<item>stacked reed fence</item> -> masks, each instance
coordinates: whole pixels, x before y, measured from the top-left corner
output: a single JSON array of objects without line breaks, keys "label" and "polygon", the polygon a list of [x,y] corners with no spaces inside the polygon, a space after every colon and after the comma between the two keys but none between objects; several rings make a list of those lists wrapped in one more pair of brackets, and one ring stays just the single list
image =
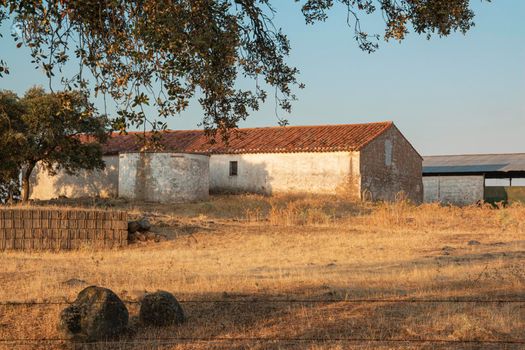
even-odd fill
[{"label": "stacked reed fence", "polygon": [[127,226],[128,222],[127,213],[118,211],[87,210],[81,209],[66,209],[56,208],[52,209],[34,208],[2,208],[0,212],[0,250],[66,250],[77,249],[85,246],[105,248],[118,247],[127,245]]}]

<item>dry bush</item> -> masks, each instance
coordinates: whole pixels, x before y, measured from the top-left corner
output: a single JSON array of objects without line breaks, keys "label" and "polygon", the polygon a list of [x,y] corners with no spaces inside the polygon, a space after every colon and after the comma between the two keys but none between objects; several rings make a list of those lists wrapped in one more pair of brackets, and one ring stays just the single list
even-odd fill
[{"label": "dry bush", "polygon": [[267,222],[272,225],[285,226],[305,226],[320,225],[325,226],[335,224],[338,219],[347,216],[356,215],[365,209],[361,203],[340,196],[318,195],[279,195],[272,197],[267,197],[266,204],[267,205],[246,209],[243,217],[250,222]]},{"label": "dry bush", "polygon": [[434,230],[470,230],[475,229],[525,232],[525,206],[518,203],[505,207],[497,207],[487,204],[460,207],[435,203],[415,205],[404,199],[393,202],[365,203],[337,196],[322,196],[306,195],[300,196],[282,195],[273,197],[260,197],[255,204],[248,199],[243,198],[243,203],[248,203],[248,207],[240,218],[253,223],[266,223],[279,226],[317,226],[364,225],[375,229],[394,230],[414,230],[428,232]]},{"label": "dry bush", "polygon": [[449,205],[442,205],[438,203],[424,204],[417,206],[405,201],[376,204],[370,214],[362,217],[363,221],[380,228],[391,229],[411,229],[428,231],[429,230],[459,230],[464,229],[471,230],[476,228],[520,232],[525,232],[525,207],[521,204],[514,204],[505,208],[498,208],[487,204],[483,205],[475,205],[460,207]]},{"label": "dry bush", "polygon": [[270,224],[275,225],[289,226],[304,225],[326,225],[334,222],[334,216],[327,213],[321,208],[318,207],[314,204],[304,201],[293,201],[287,203],[283,208],[273,204],[268,214],[268,220]]}]

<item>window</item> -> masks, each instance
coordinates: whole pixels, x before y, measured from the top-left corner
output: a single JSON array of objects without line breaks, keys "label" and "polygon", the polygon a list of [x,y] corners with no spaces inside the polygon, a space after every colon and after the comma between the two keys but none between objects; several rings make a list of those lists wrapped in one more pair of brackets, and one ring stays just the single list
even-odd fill
[{"label": "window", "polygon": [[392,162],[392,141],[390,140],[385,140],[385,165],[387,166],[391,166]]},{"label": "window", "polygon": [[232,176],[237,176],[238,174],[238,162],[236,161],[230,161],[229,166],[229,175]]}]

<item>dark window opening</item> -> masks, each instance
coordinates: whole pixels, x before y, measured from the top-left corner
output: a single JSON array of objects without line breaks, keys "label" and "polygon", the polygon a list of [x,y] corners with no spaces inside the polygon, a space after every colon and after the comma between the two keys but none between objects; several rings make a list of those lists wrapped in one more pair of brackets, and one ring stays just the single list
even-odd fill
[{"label": "dark window opening", "polygon": [[237,176],[238,174],[238,162],[236,161],[230,161],[229,171],[229,175],[232,176]]}]

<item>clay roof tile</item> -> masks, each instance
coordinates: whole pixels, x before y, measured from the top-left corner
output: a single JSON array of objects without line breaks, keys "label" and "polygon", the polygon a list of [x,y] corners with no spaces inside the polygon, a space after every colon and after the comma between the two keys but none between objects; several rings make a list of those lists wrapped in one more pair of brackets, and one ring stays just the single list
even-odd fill
[{"label": "clay roof tile", "polygon": [[[237,129],[231,133],[229,140],[226,144],[219,135],[215,137],[215,143],[201,130],[183,130],[167,131],[163,133],[161,142],[165,150],[173,152],[218,154],[239,153],[273,153],[306,152],[351,151],[358,151],[393,125],[393,122],[378,122],[376,123],[331,125],[249,128]],[[135,131],[124,135],[113,133],[104,147],[105,154],[114,154],[139,151],[142,143]]]}]

